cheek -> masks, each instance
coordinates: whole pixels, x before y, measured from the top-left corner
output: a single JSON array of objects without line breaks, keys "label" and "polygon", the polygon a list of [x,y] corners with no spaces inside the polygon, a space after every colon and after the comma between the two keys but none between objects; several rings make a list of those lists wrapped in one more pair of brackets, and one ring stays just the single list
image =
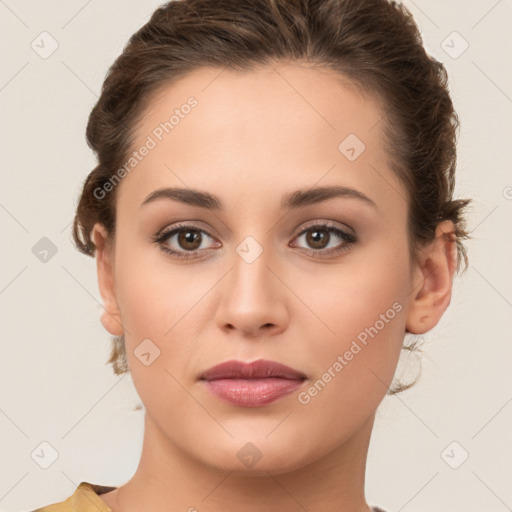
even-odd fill
[{"label": "cheek", "polygon": [[[155,360],[151,364],[152,370],[158,369],[161,375],[167,369],[174,374],[182,370],[183,362],[190,358],[194,345],[193,341],[205,318],[212,318],[211,308],[205,315],[205,306],[208,302],[206,295],[217,277],[201,271],[192,271],[192,266],[173,265],[166,260],[165,255],[159,254],[153,249],[134,250],[118,262],[116,280],[117,297],[123,323],[126,328],[125,340],[128,356],[133,362],[132,372],[136,381],[138,374],[148,374],[143,364],[138,358],[143,353],[149,352],[149,358]],[[150,378],[154,379],[155,375],[151,373]]]},{"label": "cheek", "polygon": [[[334,333],[322,328],[323,336],[314,335],[314,329],[304,330],[304,340],[308,339],[308,347],[304,354],[308,358],[312,379],[298,399],[305,424],[315,424],[321,416],[327,445],[329,439],[337,439],[349,434],[376,410],[392,382],[400,354],[404,336],[405,310],[396,281],[394,287],[390,286],[387,279],[377,280],[377,274],[360,278],[357,283],[347,278],[345,285],[335,292],[331,292],[324,297],[326,308],[322,317]],[[317,320],[314,326],[319,329]]]},{"label": "cheek", "polygon": [[124,242],[119,244],[119,254],[123,254],[116,263],[116,289],[120,311],[127,330],[134,333],[138,336],[160,338],[174,325],[176,318],[183,315],[183,291],[187,289],[185,275],[175,266],[174,268],[166,262],[163,254],[152,244],[136,239],[128,241],[130,237],[125,235]]},{"label": "cheek", "polygon": [[[134,385],[146,408],[154,418],[160,416],[163,422],[172,422],[173,411],[190,409],[189,399],[178,382],[184,382],[183,376],[180,375],[184,362],[188,360],[193,346],[189,339],[193,337],[193,332],[188,330],[194,319],[194,314],[187,314],[191,309],[192,300],[198,301],[198,297],[190,293],[187,299],[183,290],[191,289],[182,272],[176,269],[171,273],[168,265],[158,264],[152,265],[142,256],[133,253],[119,265],[117,289],[119,305],[123,322],[126,328],[125,340],[128,360]],[[166,410],[161,404],[173,404]]]},{"label": "cheek", "polygon": [[[407,290],[407,255],[404,249],[399,255],[394,248],[383,248],[378,257],[372,256],[370,251],[360,253],[335,273],[311,276],[307,284],[316,286],[302,287],[298,293],[307,294],[307,304],[316,315],[307,315],[304,325],[304,339],[308,344],[308,352],[316,354],[310,369],[316,373],[316,377],[334,383],[328,386],[333,394],[325,393],[327,399],[335,401],[348,394],[361,397],[362,391],[367,395],[373,388],[377,396],[381,394],[392,381],[404,339]],[[329,380],[329,375],[321,376],[330,371],[337,376]]]}]

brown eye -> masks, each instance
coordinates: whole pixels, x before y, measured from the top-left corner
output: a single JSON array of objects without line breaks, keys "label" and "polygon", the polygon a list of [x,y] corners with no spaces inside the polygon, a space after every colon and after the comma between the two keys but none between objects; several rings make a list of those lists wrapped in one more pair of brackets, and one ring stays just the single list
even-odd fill
[{"label": "brown eye", "polygon": [[[304,236],[306,247],[301,247],[314,256],[326,256],[339,254],[349,249],[357,240],[356,236],[332,225],[324,224],[320,224],[311,226],[304,230],[297,236],[297,240]],[[293,245],[300,247],[302,245],[294,243]]]},{"label": "brown eye", "polygon": [[177,239],[179,244],[181,248],[192,251],[196,250],[200,247],[201,243],[201,232],[197,230],[188,228],[180,231]]},{"label": "brown eye", "polygon": [[316,229],[312,230],[308,230],[306,238],[308,244],[312,247],[316,249],[323,249],[328,243],[330,239],[330,235],[328,231],[329,230]]},{"label": "brown eye", "polygon": [[[208,239],[215,241],[209,245],[220,247],[220,243],[216,242],[214,238],[204,231],[193,226],[183,225],[178,225],[165,230],[163,232],[152,237],[153,242],[157,243],[163,251],[173,256],[180,258],[189,258],[197,256],[201,252],[207,252],[210,250],[207,245]],[[207,247],[200,247],[205,244]]]}]

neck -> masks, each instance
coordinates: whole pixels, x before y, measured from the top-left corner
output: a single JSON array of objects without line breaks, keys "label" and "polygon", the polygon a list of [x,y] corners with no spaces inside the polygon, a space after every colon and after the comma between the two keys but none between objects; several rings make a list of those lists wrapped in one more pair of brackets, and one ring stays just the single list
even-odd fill
[{"label": "neck", "polygon": [[190,511],[227,512],[243,510],[247,512],[273,511],[288,512],[303,510],[310,512],[370,512],[364,493],[366,460],[374,419],[374,415],[349,439],[332,451],[305,465],[291,470],[279,471],[279,467],[254,470],[261,465],[257,463],[252,470],[240,471],[230,471],[213,467],[185,452],[167,438],[146,413],[143,446],[140,462],[133,477],[115,492],[115,497],[107,502],[114,512],[135,512],[150,504],[152,512]]}]

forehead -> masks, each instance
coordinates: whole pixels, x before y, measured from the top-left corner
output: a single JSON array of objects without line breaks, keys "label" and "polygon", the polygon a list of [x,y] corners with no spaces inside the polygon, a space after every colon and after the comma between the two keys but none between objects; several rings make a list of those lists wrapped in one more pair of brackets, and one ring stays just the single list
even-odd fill
[{"label": "forehead", "polygon": [[249,71],[236,71],[219,68],[201,68],[160,89],[150,102],[138,124],[132,150],[139,151],[144,146],[150,147],[123,180],[119,194],[129,202],[141,203],[148,193],[161,186],[182,186],[215,191],[222,196],[233,183],[241,182],[255,194],[266,197],[281,189],[295,189],[322,181],[322,185],[337,183],[366,190],[367,195],[382,193],[382,182],[375,171],[394,183],[395,188],[400,186],[390,168],[383,138],[383,115],[378,98],[367,96],[347,78],[330,70],[297,64],[278,64]]}]

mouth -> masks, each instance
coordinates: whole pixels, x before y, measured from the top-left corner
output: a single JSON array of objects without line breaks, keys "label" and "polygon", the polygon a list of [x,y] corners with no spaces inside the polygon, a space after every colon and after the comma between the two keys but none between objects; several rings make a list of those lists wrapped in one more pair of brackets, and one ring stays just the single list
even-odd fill
[{"label": "mouth", "polygon": [[241,361],[231,360],[212,367],[201,374],[199,379],[211,393],[224,402],[243,407],[260,407],[274,402],[301,387],[307,378],[303,373],[277,362],[260,359],[251,363],[245,363]]}]

